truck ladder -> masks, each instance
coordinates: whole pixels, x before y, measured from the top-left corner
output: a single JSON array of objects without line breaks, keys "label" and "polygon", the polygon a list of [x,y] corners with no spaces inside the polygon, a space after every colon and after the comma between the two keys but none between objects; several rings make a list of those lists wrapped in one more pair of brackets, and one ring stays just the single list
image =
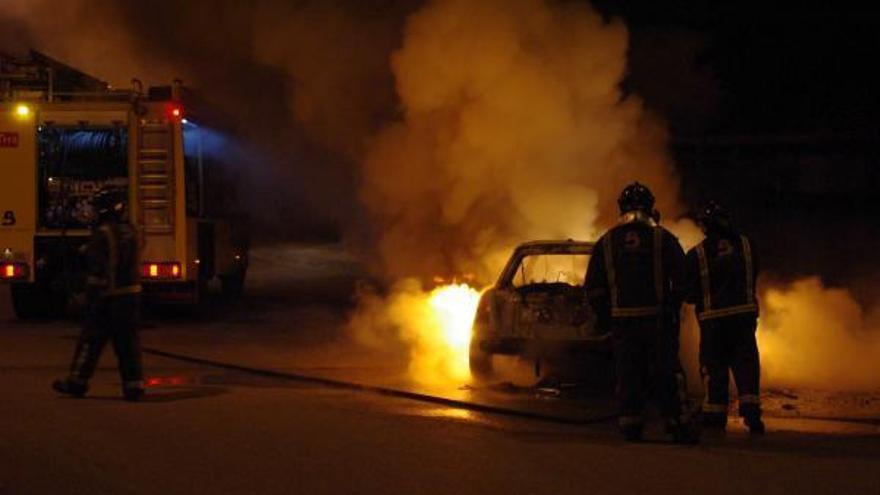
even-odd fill
[{"label": "truck ladder", "polygon": [[174,230],[174,183],[173,156],[173,136],[171,124],[166,121],[148,121],[141,124],[137,154],[138,176],[138,196],[140,207],[140,223],[147,233],[161,233],[172,234]]}]

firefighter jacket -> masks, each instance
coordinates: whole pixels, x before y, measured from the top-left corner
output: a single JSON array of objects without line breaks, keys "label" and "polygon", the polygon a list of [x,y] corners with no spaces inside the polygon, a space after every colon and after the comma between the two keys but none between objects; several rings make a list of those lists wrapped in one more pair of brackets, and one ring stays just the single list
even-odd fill
[{"label": "firefighter jacket", "polygon": [[683,293],[684,253],[676,237],[644,215],[629,216],[624,222],[611,229],[597,241],[590,259],[586,279],[587,296],[597,315],[601,324],[610,318],[657,317],[679,311]]},{"label": "firefighter jacket", "polygon": [[140,293],[141,289],[139,281],[139,246],[137,233],[133,227],[128,223],[104,222],[94,229],[89,243],[84,246],[87,294],[92,299]]},{"label": "firefighter jacket", "polygon": [[757,316],[758,305],[755,293],[755,281],[758,271],[758,261],[750,240],[744,235],[731,234],[727,235],[710,235],[699,244],[688,252],[686,260],[688,293],[687,300],[696,305],[696,314],[700,321],[741,314],[753,314]]}]

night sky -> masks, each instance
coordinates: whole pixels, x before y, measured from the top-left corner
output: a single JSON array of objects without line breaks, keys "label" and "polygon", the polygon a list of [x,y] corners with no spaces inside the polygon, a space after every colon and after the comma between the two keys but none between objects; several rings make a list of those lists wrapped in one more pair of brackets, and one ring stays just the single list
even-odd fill
[{"label": "night sky", "polygon": [[630,75],[623,84],[666,120],[671,132],[671,146],[681,179],[683,200],[692,207],[708,199],[720,200],[731,209],[741,228],[755,235],[769,269],[784,277],[813,272],[832,285],[847,285],[860,296],[870,300],[880,267],[876,254],[880,246],[880,229],[875,217],[880,179],[878,73],[875,67],[880,53],[880,10],[867,8],[849,9],[840,4],[794,8],[742,2],[723,4],[679,1],[665,2],[598,0],[592,3],[605,14],[624,18],[631,32]]},{"label": "night sky", "polygon": [[632,31],[631,76],[630,87],[646,97],[650,105],[664,112],[675,130],[685,134],[708,132],[740,133],[821,131],[826,132],[877,132],[878,76],[875,67],[880,46],[880,12],[876,9],[847,9],[840,5],[790,8],[758,6],[745,1],[721,7],[714,2],[660,2],[597,0],[594,4],[605,13],[623,17]]}]

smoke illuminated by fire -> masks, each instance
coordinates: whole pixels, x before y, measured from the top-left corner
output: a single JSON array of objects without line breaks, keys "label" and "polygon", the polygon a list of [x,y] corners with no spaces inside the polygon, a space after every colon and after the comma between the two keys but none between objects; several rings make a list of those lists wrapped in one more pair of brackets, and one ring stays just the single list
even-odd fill
[{"label": "smoke illuminated by fire", "polygon": [[[760,315],[757,336],[761,362],[761,382],[763,388],[779,388],[863,391],[873,392],[880,391],[880,369],[877,365],[880,360],[880,313],[867,313],[847,289],[825,287],[818,277],[807,277],[785,284],[759,280]],[[681,355],[690,379],[689,386],[692,392],[700,393],[698,354],[699,344],[699,332],[692,306],[686,306],[682,328]]]},{"label": "smoke illuminated by fire", "polygon": [[619,85],[626,73],[627,29],[619,20],[606,21],[587,4],[526,0],[503,1],[431,0],[407,21],[402,47],[390,59],[404,113],[400,121],[387,126],[372,142],[364,164],[361,198],[368,208],[372,226],[379,229],[378,249],[385,278],[471,272],[484,282],[494,278],[515,244],[539,238],[592,239],[616,217],[615,197],[624,184],[637,179],[653,187],[664,215],[673,219],[678,212],[676,179],[666,151],[665,127],[644,109],[638,97],[623,94]]},{"label": "smoke illuminated by fire", "polygon": [[[625,184],[637,179],[652,186],[665,217],[674,219],[679,212],[677,179],[667,153],[665,127],[644,109],[638,97],[623,94],[619,85],[626,73],[627,29],[619,20],[605,20],[586,3],[563,3],[540,0],[432,0],[407,20],[402,48],[392,55],[391,63],[404,112],[401,120],[385,127],[371,142],[364,165],[361,198],[368,209],[371,227],[378,230],[377,252],[382,263],[380,275],[388,281],[413,276],[427,279],[433,273],[474,273],[481,284],[494,279],[517,243],[542,238],[594,239],[616,219],[615,197]],[[384,304],[373,308],[397,321],[405,340],[418,342],[411,349],[416,369],[426,363],[431,371],[450,346],[432,339],[431,318],[400,318],[422,310],[424,301],[435,296],[398,283]],[[414,340],[412,328],[421,328],[430,336]]]},{"label": "smoke illuminated by fire", "polygon": [[758,334],[759,346],[762,353],[762,369],[766,383],[774,386],[819,388],[829,390],[880,390],[880,333],[846,289],[825,288],[817,277],[799,280],[787,286],[770,288],[762,298],[763,306]]}]

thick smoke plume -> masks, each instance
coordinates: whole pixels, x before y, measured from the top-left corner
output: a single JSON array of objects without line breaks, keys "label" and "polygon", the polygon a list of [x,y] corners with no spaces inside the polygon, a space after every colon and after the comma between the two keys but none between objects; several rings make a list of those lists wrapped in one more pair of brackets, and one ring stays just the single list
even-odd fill
[{"label": "thick smoke plume", "polygon": [[495,1],[437,0],[429,3],[407,21],[402,47],[391,58],[404,118],[386,128],[374,139],[365,163],[361,197],[369,209],[371,222],[381,233],[378,243],[386,277],[429,276],[438,273],[476,273],[481,280],[492,280],[514,244],[540,238],[596,238],[600,227],[610,225],[616,213],[614,199],[623,185],[637,179],[655,189],[663,214],[677,214],[677,183],[666,149],[665,127],[645,111],[638,97],[622,95],[619,84],[626,73],[627,29],[621,22],[605,20],[585,4],[533,0]]},{"label": "thick smoke plume", "polygon": [[462,380],[460,363],[467,364],[467,349],[440,345],[446,327],[433,324],[435,293],[424,289],[417,279],[429,280],[436,276],[470,275],[482,285],[492,282],[516,244],[534,239],[595,239],[617,216],[615,197],[624,185],[636,179],[651,186],[659,198],[658,207],[669,217],[678,213],[678,184],[666,151],[666,133],[662,123],[645,111],[639,98],[623,94],[619,84],[626,75],[627,30],[621,22],[605,20],[585,4],[534,0],[494,1],[432,0],[406,21],[402,48],[390,57],[403,114],[400,120],[387,126],[372,141],[364,163],[361,193],[376,240],[383,278],[398,281],[387,297],[365,294],[351,326],[364,342],[382,342],[392,335],[403,339],[412,351],[412,377],[428,384]]},{"label": "thick smoke plume", "polygon": [[880,313],[866,313],[846,289],[825,287],[817,277],[800,279],[790,284],[768,288],[762,298],[762,313],[758,333],[759,347],[762,353],[764,380],[770,386],[840,390],[880,391]]}]

